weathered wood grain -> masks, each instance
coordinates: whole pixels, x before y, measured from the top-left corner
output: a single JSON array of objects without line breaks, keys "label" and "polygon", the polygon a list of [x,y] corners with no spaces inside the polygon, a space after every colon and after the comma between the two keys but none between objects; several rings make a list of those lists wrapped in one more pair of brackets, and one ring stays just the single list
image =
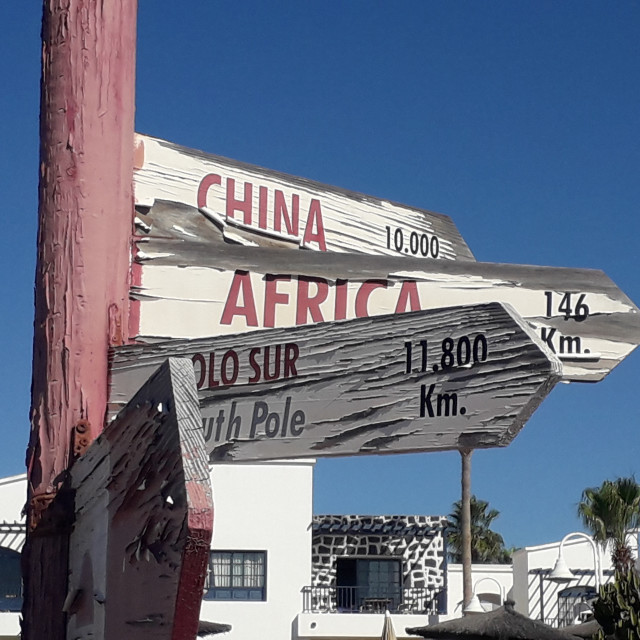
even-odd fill
[{"label": "weathered wood grain", "polygon": [[58,522],[37,532],[38,523],[59,490],[73,456],[74,431],[81,424],[86,438],[94,438],[102,431],[106,404],[108,346],[122,343],[127,336],[130,253],[133,222],[132,194],[135,74],[136,0],[43,0],[42,17],[38,240],[36,273],[31,408],[31,428],[27,453],[29,529],[23,557],[24,587],[22,636],[23,640],[64,640],[66,622],[61,611],[67,576],[67,522]]},{"label": "weathered wood grain", "polygon": [[205,452],[193,368],[189,360],[171,359],[163,364],[77,462],[71,472],[75,498],[76,521],[71,536],[69,587],[65,608],[69,617],[67,639],[141,640],[145,638],[180,640],[195,640],[212,530],[213,510],[207,458]]},{"label": "weathered wood grain", "polygon": [[156,215],[139,215],[139,228],[150,234],[169,235],[188,241],[192,237],[203,238],[215,234],[226,242],[256,246],[283,246],[321,251],[362,253],[384,255],[412,255],[449,260],[473,260],[472,254],[449,216],[403,205],[198,151],[146,136],[137,136],[138,169],[134,175],[136,201],[142,212],[159,200],[189,205],[188,221],[179,218],[169,222]]},{"label": "weathered wood grain", "polygon": [[285,329],[275,329],[210,339],[174,341],[145,346],[127,346],[113,350],[111,399],[115,406],[126,400],[131,389],[169,355],[187,356],[195,363],[206,445],[212,461],[259,460],[293,457],[373,454],[506,446],[561,376],[561,365],[516,313],[497,303],[486,304],[377,317]]},{"label": "weathered wood grain", "polygon": [[[139,306],[139,326],[136,338],[145,341],[172,338],[194,338],[273,327],[293,326],[340,319],[494,301],[511,304],[564,363],[564,380],[595,381],[602,379],[637,346],[640,339],[640,315],[636,306],[603,272],[596,270],[453,261],[426,261],[413,258],[398,258],[240,247],[210,241],[190,242],[154,237],[139,245],[145,253],[137,258],[142,270],[140,284],[131,291]],[[157,204],[160,209],[175,210],[175,205]]]}]

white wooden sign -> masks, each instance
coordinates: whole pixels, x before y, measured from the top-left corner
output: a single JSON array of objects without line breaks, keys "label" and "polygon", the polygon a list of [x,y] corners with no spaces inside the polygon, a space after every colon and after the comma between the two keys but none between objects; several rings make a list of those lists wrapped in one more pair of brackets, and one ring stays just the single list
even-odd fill
[{"label": "white wooden sign", "polygon": [[213,524],[213,502],[203,437],[200,428],[201,420],[193,368],[188,360],[169,359],[150,377],[142,377],[136,387],[130,389],[127,405],[71,469],[71,480],[75,495],[75,517],[70,538],[69,588],[64,610],[68,614],[68,638],[106,638],[176,640],[196,637]]},{"label": "white wooden sign", "polygon": [[472,254],[449,217],[288,175],[186,148],[161,140],[139,135],[137,139],[137,170],[134,177],[136,203],[140,212],[162,200],[184,205],[182,219],[149,221],[142,212],[138,219],[140,228],[184,238],[194,234],[201,239],[215,234],[227,242],[256,246],[281,246],[322,251],[414,256],[423,258],[453,260],[473,260]]},{"label": "white wooden sign", "polygon": [[608,374],[640,342],[640,315],[637,307],[603,272],[593,270],[455,261],[427,261],[410,258],[394,258],[239,247],[205,241],[177,241],[172,238],[148,238],[141,246],[146,253],[139,257],[139,282],[132,292],[137,310],[138,325],[133,334],[144,341],[173,338],[192,338],[276,327],[295,326],[353,318],[494,301],[509,303],[531,324],[540,339],[564,362],[564,380],[598,381]]},{"label": "white wooden sign", "polygon": [[121,347],[113,351],[111,401],[113,409],[126,401],[131,390],[169,355],[191,358],[194,365],[202,412],[206,447],[213,461],[248,460],[389,453],[506,446],[561,376],[561,365],[516,313],[497,303],[492,303],[361,319],[198,340],[170,341],[154,345]]}]

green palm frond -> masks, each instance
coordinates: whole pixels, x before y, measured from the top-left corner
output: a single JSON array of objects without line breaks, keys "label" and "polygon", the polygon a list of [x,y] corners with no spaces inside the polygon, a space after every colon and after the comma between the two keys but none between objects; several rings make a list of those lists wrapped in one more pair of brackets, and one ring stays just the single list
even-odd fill
[{"label": "green palm frond", "polygon": [[[600,545],[605,546],[610,540],[613,544],[613,555],[616,566],[626,563],[625,558],[631,557],[626,540],[627,531],[640,525],[640,487],[633,476],[615,479],[614,481],[605,480],[600,487],[593,487],[583,490],[581,501],[578,505],[577,512],[583,523]],[[619,566],[622,571],[626,568]]]},{"label": "green palm frond", "polygon": [[[472,562],[479,563],[510,563],[510,553],[505,549],[503,537],[491,529],[492,522],[499,516],[499,510],[489,508],[489,503],[471,496],[470,504],[471,520],[471,550]],[[453,511],[448,517],[449,525],[447,535],[448,554],[453,562],[461,562],[462,552],[462,535],[461,531],[462,517],[461,513],[462,509],[461,500],[453,503]]]}]

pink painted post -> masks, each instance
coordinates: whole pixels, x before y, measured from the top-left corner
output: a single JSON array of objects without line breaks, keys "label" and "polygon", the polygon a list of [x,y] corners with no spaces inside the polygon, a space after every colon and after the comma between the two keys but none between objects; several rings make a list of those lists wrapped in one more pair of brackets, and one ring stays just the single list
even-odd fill
[{"label": "pink painted post", "polygon": [[125,342],[128,323],[128,291],[133,208],[132,193],[136,19],[137,0],[44,0],[42,36],[41,129],[38,254],[36,274],[31,429],[27,458],[29,486],[28,505],[28,533],[24,556],[23,638],[30,640],[62,640],[66,634],[65,616],[62,610],[66,594],[69,511],[63,488],[70,462],[103,430],[107,395],[107,347]]}]

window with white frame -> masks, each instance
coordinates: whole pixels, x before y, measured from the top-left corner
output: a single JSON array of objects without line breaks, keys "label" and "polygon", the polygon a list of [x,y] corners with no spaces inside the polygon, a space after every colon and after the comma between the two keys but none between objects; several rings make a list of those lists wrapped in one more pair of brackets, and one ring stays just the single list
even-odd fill
[{"label": "window with white frame", "polygon": [[261,601],[266,600],[266,551],[211,551],[204,596],[205,600],[228,600]]}]

